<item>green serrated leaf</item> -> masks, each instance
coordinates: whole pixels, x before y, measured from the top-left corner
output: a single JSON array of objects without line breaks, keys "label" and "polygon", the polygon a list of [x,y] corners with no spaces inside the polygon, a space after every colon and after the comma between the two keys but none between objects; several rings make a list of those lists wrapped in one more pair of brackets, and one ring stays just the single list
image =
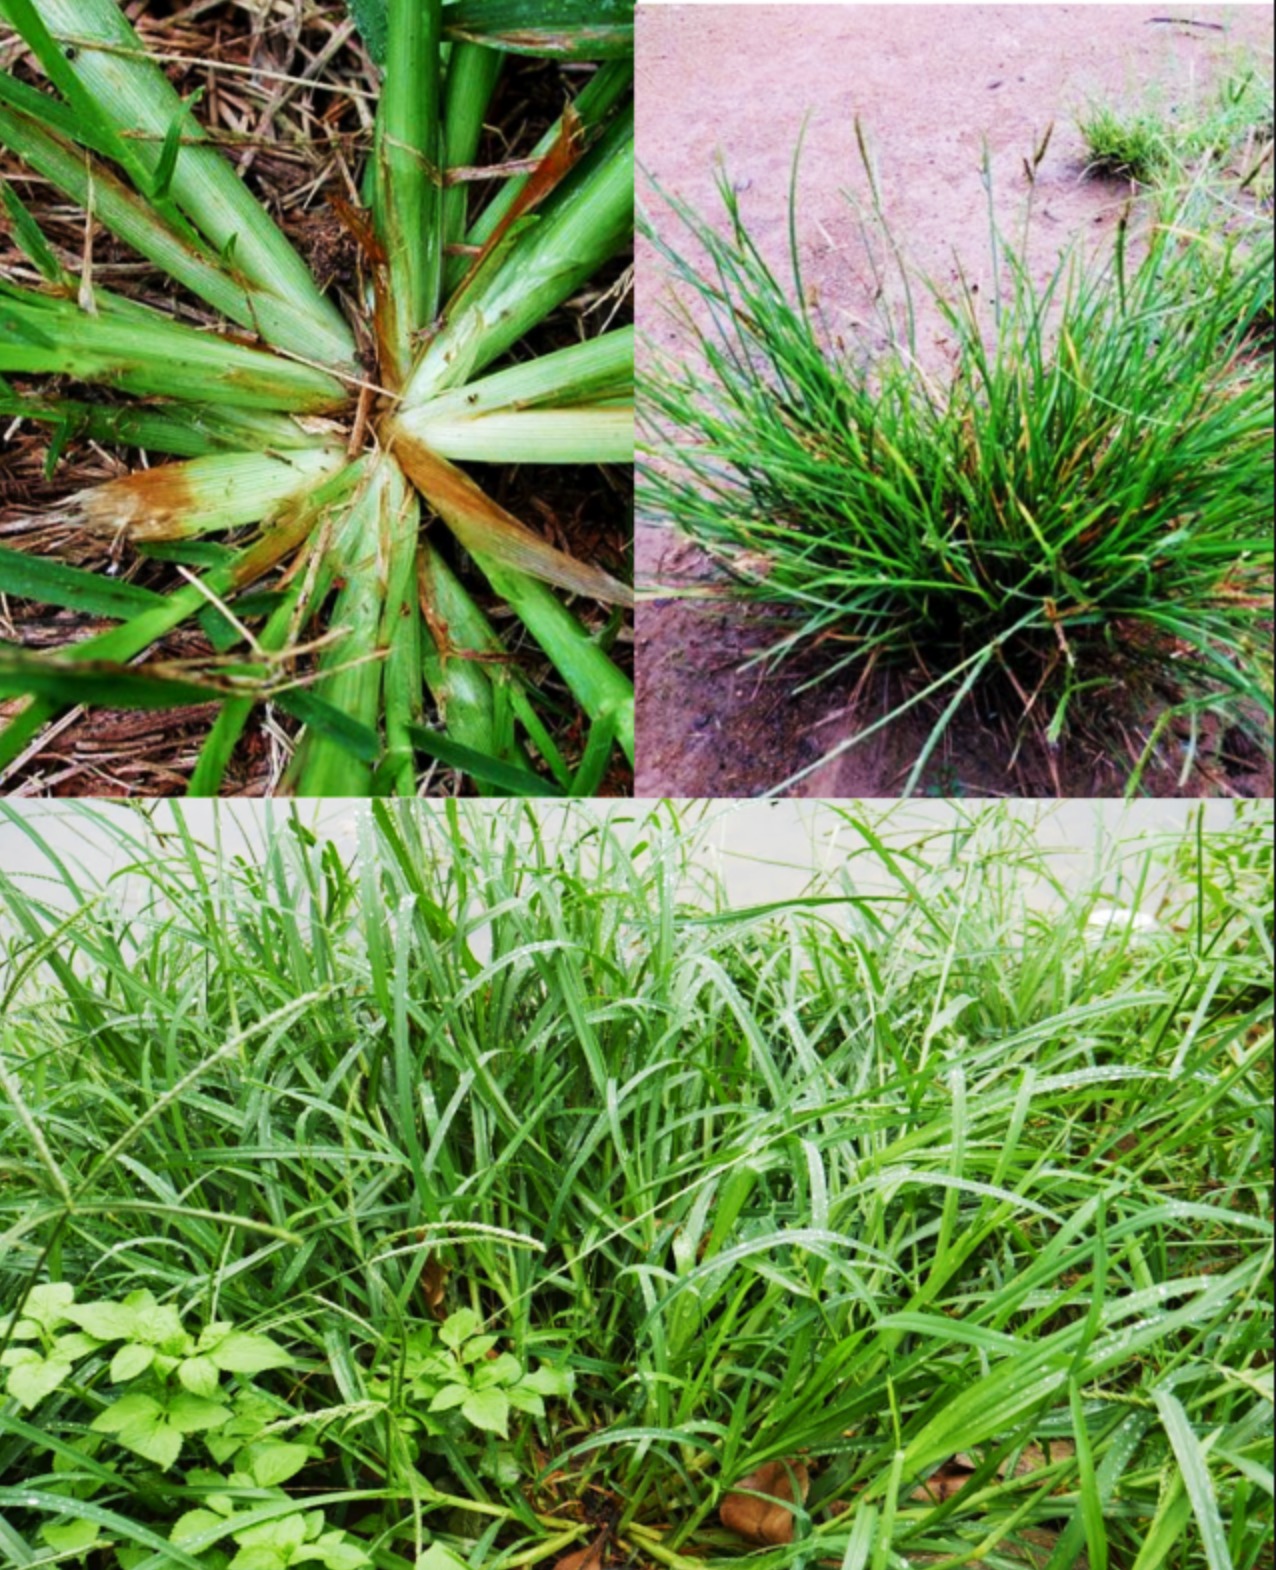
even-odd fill
[{"label": "green serrated leaf", "polygon": [[545,1415],[544,1401],[540,1395],[521,1384],[505,1388],[511,1406],[515,1409],[537,1417]]},{"label": "green serrated leaf", "polygon": [[434,1543],[422,1554],[416,1560],[415,1570],[465,1570],[466,1562],[442,1544]]},{"label": "green serrated leaf", "polygon": [[121,1383],[133,1379],[150,1368],[155,1356],[155,1350],[153,1346],[128,1341],[117,1351],[110,1364],[110,1378],[115,1383]]},{"label": "green serrated leaf", "polygon": [[257,1487],[276,1487],[286,1482],[302,1469],[310,1457],[309,1446],[273,1440],[264,1440],[244,1448],[236,1458],[237,1466],[247,1471]]},{"label": "green serrated leaf", "polygon": [[569,1370],[542,1363],[537,1369],[525,1375],[520,1383],[522,1388],[547,1397],[569,1397],[574,1391],[574,1376]]},{"label": "green serrated leaf", "polygon": [[204,1354],[220,1369],[227,1372],[250,1374],[292,1365],[293,1359],[277,1343],[262,1333],[232,1332]]},{"label": "green serrated leaf", "polygon": [[194,1395],[208,1399],[214,1398],[218,1394],[220,1383],[220,1373],[216,1365],[211,1359],[201,1356],[195,1356],[183,1360],[178,1366],[178,1378],[183,1387]]},{"label": "green serrated leaf", "polygon": [[182,1514],[173,1524],[170,1535],[171,1541],[176,1544],[192,1539],[208,1531],[221,1529],[225,1524],[222,1516],[206,1508],[196,1508]]},{"label": "green serrated leaf", "polygon": [[41,1537],[55,1552],[71,1554],[87,1552],[96,1543],[100,1530],[97,1523],[85,1520],[75,1520],[67,1522],[47,1524],[41,1527]]},{"label": "green serrated leaf", "polygon": [[165,1418],[179,1432],[186,1433],[221,1427],[230,1420],[232,1415],[229,1407],[185,1391],[175,1396],[165,1410]]},{"label": "green serrated leaf", "polygon": [[468,1385],[449,1384],[437,1391],[430,1402],[429,1408],[430,1412],[440,1412],[454,1409],[462,1405],[472,1392]]},{"label": "green serrated leaf", "polygon": [[137,1310],[123,1303],[107,1301],[83,1303],[67,1309],[66,1317],[79,1325],[81,1329],[105,1342],[133,1339],[137,1328]]},{"label": "green serrated leaf", "polygon": [[478,1314],[470,1308],[462,1308],[451,1314],[439,1328],[439,1338],[445,1346],[453,1350],[460,1348],[463,1343],[479,1332],[482,1322]]},{"label": "green serrated leaf", "polygon": [[482,1430],[495,1433],[504,1438],[508,1437],[509,1401],[504,1391],[496,1387],[473,1391],[462,1405],[462,1415],[471,1423]]},{"label": "green serrated leaf", "polygon": [[25,1409],[29,1410],[58,1388],[72,1374],[72,1364],[55,1358],[47,1360],[32,1352],[30,1357],[10,1368],[7,1383],[7,1393]]},{"label": "green serrated leaf", "polygon": [[523,1370],[519,1360],[509,1353],[504,1353],[496,1358],[485,1361],[470,1373],[476,1389],[498,1384],[504,1385],[514,1383],[522,1377]]},{"label": "green serrated leaf", "polygon": [[39,1283],[29,1292],[21,1310],[23,1319],[33,1321],[47,1332],[55,1331],[67,1318],[65,1311],[74,1299],[74,1286],[66,1282]]},{"label": "green serrated leaf", "polygon": [[499,1338],[493,1335],[481,1335],[471,1338],[460,1350],[460,1358],[462,1363],[469,1364],[486,1357],[489,1352],[497,1345]]},{"label": "green serrated leaf", "polygon": [[134,1392],[120,1398],[100,1412],[90,1426],[96,1432],[116,1433],[134,1424],[160,1421],[162,1414],[160,1404],[154,1397],[140,1392]]}]

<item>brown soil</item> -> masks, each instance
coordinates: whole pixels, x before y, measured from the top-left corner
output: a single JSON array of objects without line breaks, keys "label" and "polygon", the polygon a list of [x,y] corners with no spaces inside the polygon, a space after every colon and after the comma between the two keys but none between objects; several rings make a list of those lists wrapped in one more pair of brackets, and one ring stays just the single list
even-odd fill
[{"label": "brown soil", "polygon": [[[886,217],[915,268],[942,284],[964,274],[980,286],[989,271],[988,217],[979,166],[987,139],[1000,223],[1017,236],[1029,189],[1023,166],[1053,121],[1053,136],[1036,178],[1027,256],[1033,275],[1044,278],[1071,242],[1106,244],[1131,193],[1124,181],[1086,177],[1084,145],[1073,118],[1092,99],[1120,103],[1154,82],[1173,98],[1196,91],[1242,45],[1270,57],[1270,12],[1257,5],[1179,7],[1152,3],[1119,5],[640,6],[638,38],[638,142],[642,164],[663,186],[706,215],[720,210],[714,179],[721,164],[740,194],[742,216],[781,276],[786,276],[787,198],[795,140],[806,126],[798,188],[803,273],[833,324],[865,320],[870,298],[854,212],[840,192],[867,193],[853,129],[859,115],[877,165]],[[767,619],[734,606],[705,604],[723,587],[711,561],[664,530],[637,524],[637,574],[653,595],[638,608],[639,795],[733,796],[763,793],[821,758],[904,699],[903,677],[866,682],[852,713],[853,679],[796,691],[819,672],[818,659],[772,671],[739,668],[775,638]],[[923,794],[1104,796],[1121,794],[1157,714],[1176,696],[1168,690],[1131,694],[1127,712],[1098,716],[1086,738],[1056,750],[1031,737],[1017,749],[1010,707],[955,722],[918,782]],[[1271,764],[1240,728],[1218,728],[1195,739],[1196,764],[1181,784],[1190,736],[1164,736],[1140,789],[1156,795],[1269,795]],[[824,796],[897,795],[938,712],[919,707],[800,781],[794,793]],[[655,257],[639,245],[638,319],[641,332],[667,350],[683,345]],[[920,353],[936,349],[940,330],[934,316],[922,318]],[[659,590],[689,584],[703,597],[680,601]]]},{"label": "brown soil", "polygon": [[[359,320],[357,247],[330,197],[353,200],[368,151],[380,79],[341,0],[262,5],[259,0],[125,0],[123,9],[183,96],[204,90],[196,115],[352,321]],[[4,794],[25,795],[167,796],[182,793],[218,707],[210,704],[164,713],[74,710],[49,727],[0,780]],[[46,513],[73,492],[149,462],[135,451],[72,438],[48,477],[49,427],[0,419],[0,545],[43,553],[163,591],[183,582],[172,566],[42,522]],[[524,467],[480,475],[491,496],[562,549],[621,573],[632,540],[632,474],[628,468]],[[555,62],[520,58],[504,71],[477,162],[493,165],[524,150],[562,110],[564,69]],[[586,737],[575,702],[554,669],[439,526],[436,540],[493,621],[516,661],[542,694],[545,720],[568,761],[580,757]],[[91,250],[93,280],[198,325],[217,325],[206,308],[95,224]],[[251,718],[223,784],[223,794],[262,796],[278,788],[300,726],[272,704],[262,703]],[[621,258],[523,341],[537,353],[580,340],[609,318],[626,319],[633,271]],[[34,214],[65,266],[78,273],[84,261],[85,217],[1,147],[0,170]],[[105,624],[33,603],[0,597],[0,638],[31,649],[62,646],[104,629]],[[213,651],[194,623],[153,646],[148,657],[173,661],[204,659]],[[612,641],[611,656],[625,669],[633,649],[629,627],[609,628],[605,608],[576,603],[576,614]],[[0,66],[46,86],[13,32],[0,25]],[[0,219],[0,275],[29,285],[33,272]],[[629,772],[618,754],[598,794],[630,794]],[[442,767],[427,782],[430,794],[452,794],[473,788]],[[22,702],[0,701],[0,722]]]}]

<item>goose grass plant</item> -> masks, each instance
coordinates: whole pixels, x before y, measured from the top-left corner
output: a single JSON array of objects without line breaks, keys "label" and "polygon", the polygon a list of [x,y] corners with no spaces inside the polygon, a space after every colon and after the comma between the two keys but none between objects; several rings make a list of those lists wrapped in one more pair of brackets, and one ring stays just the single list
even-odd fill
[{"label": "goose grass plant", "polygon": [[[0,281],[0,416],[45,422],[54,432],[51,462],[75,432],[179,458],[78,493],[49,522],[106,536],[184,567],[188,581],[173,590],[136,589],[48,556],[0,550],[0,591],[104,619],[105,629],[46,653],[0,648],[0,696],[21,700],[0,733],[0,769],[26,757],[48,725],[76,703],[173,703],[171,663],[147,653],[195,616],[214,629],[214,659],[183,668],[184,700],[219,704],[188,789],[216,795],[254,705],[269,699],[307,724],[283,784],[298,795],[415,794],[429,759],[440,759],[482,789],[558,795],[596,788],[615,747],[633,763],[632,686],[607,653],[619,621],[589,626],[553,590],[620,607],[632,596],[608,571],[551,547],[455,464],[623,464],[632,458],[632,330],[620,326],[551,353],[519,350],[520,341],[626,248],[632,236],[632,4],[470,4],[412,0],[359,8],[382,47],[384,78],[365,188],[370,214],[348,216],[360,242],[368,320],[345,321],[144,48],[113,0],[0,0],[0,20],[16,31],[46,74],[46,91],[0,72],[0,140],[35,172],[204,304],[224,331],[199,330],[69,272],[11,186],[2,191],[12,235],[30,260],[30,276]],[[473,211],[448,172],[471,167],[503,64],[516,53],[597,62],[551,127]],[[437,518],[543,652],[570,701],[536,691],[439,546]]]},{"label": "goose grass plant", "polygon": [[1205,159],[1224,161],[1233,159],[1250,166],[1265,155],[1270,167],[1273,126],[1273,84],[1270,72],[1250,63],[1227,72],[1209,95],[1188,95],[1185,103],[1168,106],[1154,96],[1132,109],[1122,109],[1101,101],[1092,102],[1077,119],[1093,171],[1130,177],[1146,184],[1164,183],[1170,173]]},{"label": "goose grass plant", "polygon": [[[1217,270],[1221,257],[1252,255],[1263,258],[1271,233],[1273,90],[1271,71],[1245,61],[1222,79],[1212,96],[1199,106],[1189,103],[1178,116],[1168,114],[1155,98],[1124,111],[1103,103],[1093,103],[1077,122],[1090,154],[1090,172],[1127,174],[1140,183],[1144,200],[1167,226],[1225,236],[1227,244],[1198,248],[1197,262],[1207,276]],[[1271,352],[1273,270],[1267,266],[1259,308],[1250,321],[1250,345]]]},{"label": "goose grass plant", "polygon": [[[940,710],[903,789],[911,794],[940,738],[973,693],[994,683],[1050,746],[1087,715],[1102,715],[1127,684],[1171,685],[1183,711],[1270,715],[1269,570],[1272,552],[1272,389],[1269,371],[1246,352],[1252,330],[1270,308],[1271,230],[1243,243],[1200,223],[1200,204],[1187,192],[1176,216],[1120,219],[1114,256],[1101,262],[1068,252],[1042,284],[997,225],[986,163],[995,298],[989,311],[964,277],[955,295],[917,282],[883,216],[863,135],[859,136],[874,201],[861,226],[879,308],[873,329],[887,344],[879,354],[854,341],[845,350],[804,294],[797,222],[797,158],[789,194],[790,278],[782,281],[750,233],[725,169],[717,180],[726,221],[721,229],[652,182],[665,216],[639,218],[682,302],[673,306],[691,353],[677,364],[652,344],[642,382],[639,509],[693,539],[726,569],[732,596],[775,609],[783,620],[763,658],[773,663],[818,644],[826,653],[814,681],[900,666],[912,675],[913,696],[838,748],[858,744],[914,704],[930,701]],[[929,369],[918,354],[917,297],[930,294],[951,344],[946,370]],[[789,788],[818,762],[774,787]]]},{"label": "goose grass plant", "polygon": [[[272,1449],[245,1462],[275,1478],[311,1446],[282,1500],[242,1465],[237,1480],[120,1451],[114,1417],[85,1427],[148,1356],[78,1349],[74,1378],[28,1371],[0,1404],[0,1542],[10,1565],[45,1563],[39,1532],[91,1516],[131,1570],[187,1563],[164,1546],[174,1523],[212,1491],[193,1563],[223,1566],[233,1535],[305,1505],[335,1542],[389,1570],[550,1565],[590,1550],[648,1567],[736,1566],[755,1549],[718,1524],[725,1493],[759,1464],[802,1461],[813,1480],[792,1534],[748,1559],[763,1567],[1048,1566],[1050,1570],[1261,1570],[1271,1552],[1271,805],[1158,838],[1113,833],[1074,880],[1060,873],[1051,818],[976,805],[919,828],[880,806],[823,809],[839,852],[792,897],[732,908],[710,867],[710,814],[660,804],[635,817],[580,805],[372,804],[362,812],[353,854],[289,816],[263,816],[248,847],[225,815],[205,845],[179,811],[161,824],[126,808],[70,808],[56,843],[32,815],[0,808],[43,869],[31,879],[0,873],[0,1340],[18,1311],[152,1294],[179,1358],[227,1333],[252,1337],[251,1413],[267,1402]],[[109,877],[79,870],[73,832],[90,839]],[[969,1463],[963,1487],[940,1487],[958,1453]]]}]

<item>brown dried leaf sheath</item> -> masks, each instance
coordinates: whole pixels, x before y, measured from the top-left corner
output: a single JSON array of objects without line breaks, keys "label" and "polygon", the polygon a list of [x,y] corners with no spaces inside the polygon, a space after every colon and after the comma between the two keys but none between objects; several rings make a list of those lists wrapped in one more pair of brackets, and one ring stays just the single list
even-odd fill
[{"label": "brown dried leaf sheath", "polygon": [[548,544],[492,500],[469,477],[422,442],[391,425],[393,452],[410,478],[467,551],[499,562],[571,592],[609,603],[633,604],[633,591],[601,569],[578,561]]}]

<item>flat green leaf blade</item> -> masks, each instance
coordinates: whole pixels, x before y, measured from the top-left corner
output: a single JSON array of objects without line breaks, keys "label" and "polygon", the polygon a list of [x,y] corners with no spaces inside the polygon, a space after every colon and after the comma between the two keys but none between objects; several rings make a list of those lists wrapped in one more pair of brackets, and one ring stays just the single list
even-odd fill
[{"label": "flat green leaf blade", "polygon": [[0,547],[0,593],[90,615],[120,620],[162,602],[163,597],[151,590],[59,562]]},{"label": "flat green leaf blade", "polygon": [[69,706],[88,704],[113,708],[146,710],[217,701],[227,695],[225,687],[166,675],[156,675],[106,661],[68,662],[54,656],[33,654],[10,647],[0,646],[0,697],[31,696]]},{"label": "flat green leaf blade", "polygon": [[308,729],[334,742],[361,763],[371,764],[379,757],[380,745],[375,730],[345,714],[342,710],[305,687],[273,693],[272,700],[277,706],[303,722]]},{"label": "flat green leaf blade", "polygon": [[465,746],[438,732],[412,725],[408,729],[411,740],[417,749],[484,784],[516,796],[559,796],[563,793],[553,784],[514,766]]},{"label": "flat green leaf blade", "polygon": [[14,237],[25,253],[47,281],[58,283],[62,278],[63,270],[35,220],[7,181],[0,181],[0,193],[12,224]]},{"label": "flat green leaf blade", "polygon": [[634,0],[460,0],[444,8],[444,34],[512,53],[574,60],[613,59],[633,54]]},{"label": "flat green leaf blade", "polygon": [[1182,1404],[1169,1389],[1154,1389],[1152,1395],[1165,1431],[1178,1462],[1184,1485],[1201,1533],[1201,1542],[1210,1570],[1234,1570],[1227,1535],[1209,1474],[1207,1460],[1199,1440]]}]

